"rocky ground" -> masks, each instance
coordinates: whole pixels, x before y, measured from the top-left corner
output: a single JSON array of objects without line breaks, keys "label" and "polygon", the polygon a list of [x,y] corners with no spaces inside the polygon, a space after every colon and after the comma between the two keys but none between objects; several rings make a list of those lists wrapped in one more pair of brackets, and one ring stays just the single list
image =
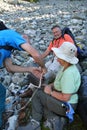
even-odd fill
[{"label": "rocky ground", "polygon": [[[44,51],[49,44],[50,41],[52,40],[51,27],[56,24],[60,25],[61,27],[62,28],[66,26],[70,27],[75,36],[77,43],[79,43],[79,42],[84,44],[87,45],[87,1],[85,0],[72,0],[74,1],[66,0],[39,0],[39,2],[35,3],[31,3],[26,1],[20,0],[19,0],[18,4],[15,4],[14,0],[0,0],[0,19],[3,20],[8,27],[14,29],[20,33],[22,34],[26,34],[29,36],[32,46],[33,46],[41,53]],[[6,87],[10,87],[11,88],[15,86],[20,88],[23,84],[24,78],[29,74],[25,73],[20,73],[22,74],[16,73],[12,74],[7,72],[6,69],[2,69],[0,73],[0,79]],[[24,52],[14,51],[14,52],[12,56],[13,62],[19,65],[21,65],[25,66],[29,65],[31,60],[32,60],[26,52]],[[86,72],[87,74],[87,59],[84,59],[86,60],[82,62],[82,66],[83,72]],[[50,57],[49,55],[48,59]]]},{"label": "rocky ground", "polygon": [[[51,27],[56,24],[60,25],[61,27],[62,28],[66,26],[70,27],[75,36],[77,43],[79,42],[83,43],[87,45],[87,4],[86,0],[79,0],[81,1],[75,0],[72,1],[68,0],[47,0],[39,0],[39,2],[35,3],[31,3],[26,1],[20,0],[18,5],[11,4],[5,0],[5,2],[2,1],[4,0],[0,0],[0,19],[4,21],[8,27],[14,29],[20,33],[23,34],[25,33],[26,34],[30,37],[30,40],[33,46],[42,53],[46,48],[49,44],[50,40],[52,40],[52,38]],[[4,84],[8,86],[12,84],[15,84],[20,86],[20,84],[22,81],[22,79],[28,74],[17,74],[19,73],[11,74],[10,72],[10,74],[4,69],[1,74],[0,77],[0,79],[2,79]],[[19,65],[23,65],[25,66],[29,64],[31,59],[27,54],[26,52],[20,52],[16,51],[12,57],[14,62]],[[85,66],[82,67],[84,68],[85,70],[87,65],[85,62]],[[13,0],[9,0],[7,1],[11,1]],[[2,78],[3,76],[4,78],[4,79]],[[4,74],[3,72],[4,70]]]}]

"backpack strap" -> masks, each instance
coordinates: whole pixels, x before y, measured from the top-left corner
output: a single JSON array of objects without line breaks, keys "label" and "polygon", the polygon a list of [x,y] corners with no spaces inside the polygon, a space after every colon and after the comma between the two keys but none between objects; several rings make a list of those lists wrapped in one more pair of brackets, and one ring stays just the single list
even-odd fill
[{"label": "backpack strap", "polygon": [[54,44],[55,37],[54,39],[53,37],[52,44]]},{"label": "backpack strap", "polygon": [[6,46],[0,46],[0,49],[3,49],[11,51],[14,49],[12,46],[4,45]]}]

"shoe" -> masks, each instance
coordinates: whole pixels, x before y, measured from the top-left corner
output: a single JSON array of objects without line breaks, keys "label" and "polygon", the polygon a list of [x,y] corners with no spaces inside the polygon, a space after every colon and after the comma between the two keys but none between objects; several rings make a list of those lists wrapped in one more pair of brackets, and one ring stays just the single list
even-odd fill
[{"label": "shoe", "polygon": [[40,123],[37,121],[33,119],[32,119],[28,125],[26,126],[18,127],[18,129],[16,130],[41,130]]},{"label": "shoe", "polygon": [[31,97],[33,93],[32,89],[29,88],[29,89],[24,92],[25,93],[20,94],[21,99],[22,98],[26,98],[29,97],[30,98]]}]

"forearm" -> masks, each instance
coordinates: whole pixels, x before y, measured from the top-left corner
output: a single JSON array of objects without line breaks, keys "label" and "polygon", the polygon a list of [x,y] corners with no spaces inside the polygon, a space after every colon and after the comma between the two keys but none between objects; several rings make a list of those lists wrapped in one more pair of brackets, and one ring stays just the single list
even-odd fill
[{"label": "forearm", "polygon": [[55,91],[51,91],[50,95],[57,99],[63,101],[67,101],[65,102],[69,101],[69,100],[71,96],[71,94],[64,94],[60,92]]},{"label": "forearm", "polygon": [[34,58],[35,62],[37,62],[40,66],[44,68],[45,66],[43,59],[42,60],[41,56],[36,49],[31,46],[30,44],[26,43],[24,44],[22,44],[21,47],[26,51]]},{"label": "forearm", "polygon": [[31,72],[32,74],[32,67],[24,67],[15,65],[11,67],[6,67],[7,71],[12,73],[17,72],[18,73]]},{"label": "forearm", "polygon": [[7,71],[10,72],[14,73],[15,72],[32,72],[32,68],[34,67],[24,67],[16,65],[13,65],[11,60],[12,59],[9,58],[5,59],[4,64],[6,68]]},{"label": "forearm", "polygon": [[34,56],[34,58],[35,62],[39,64],[42,68],[45,68],[45,64],[43,58],[42,59],[40,55],[36,56]]},{"label": "forearm", "polygon": [[50,51],[47,47],[47,49],[42,55],[41,53],[41,57],[42,59],[49,55]]},{"label": "forearm", "polygon": [[41,54],[41,58],[44,59],[47,55],[48,54],[45,53]]}]

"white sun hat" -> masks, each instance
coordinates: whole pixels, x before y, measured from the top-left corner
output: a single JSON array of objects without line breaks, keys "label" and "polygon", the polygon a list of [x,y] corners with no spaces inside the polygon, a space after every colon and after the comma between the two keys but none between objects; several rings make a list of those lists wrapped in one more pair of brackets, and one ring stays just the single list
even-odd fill
[{"label": "white sun hat", "polygon": [[55,55],[59,58],[64,60],[69,63],[73,64],[77,64],[79,60],[78,59],[76,56],[77,50],[76,46],[73,44],[69,42],[64,42],[59,48],[55,48],[53,47],[52,49]]}]

